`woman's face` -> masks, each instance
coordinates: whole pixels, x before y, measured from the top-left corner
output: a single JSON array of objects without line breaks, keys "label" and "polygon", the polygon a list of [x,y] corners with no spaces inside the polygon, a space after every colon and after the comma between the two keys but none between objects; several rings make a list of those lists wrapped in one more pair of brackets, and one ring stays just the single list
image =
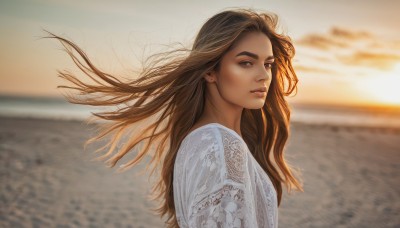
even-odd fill
[{"label": "woman's face", "polygon": [[[212,76],[216,83],[217,89],[221,97],[226,101],[238,106],[249,109],[258,109],[263,107],[272,78],[271,66],[274,61],[273,54],[272,45],[269,38],[264,34],[260,32],[253,32],[246,34],[239,40],[237,42],[232,49],[227,52],[222,58],[220,64],[219,72],[213,72]],[[267,87],[264,93],[256,93],[250,91],[258,89],[261,87]]]}]

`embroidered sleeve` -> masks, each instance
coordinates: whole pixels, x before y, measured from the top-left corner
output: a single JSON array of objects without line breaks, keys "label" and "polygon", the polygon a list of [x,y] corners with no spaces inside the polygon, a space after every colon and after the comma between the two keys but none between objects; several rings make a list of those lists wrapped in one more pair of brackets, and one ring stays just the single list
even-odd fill
[{"label": "embroidered sleeve", "polygon": [[249,194],[245,187],[248,183],[247,159],[246,152],[243,148],[243,143],[238,138],[227,132],[221,129],[211,129],[213,131],[203,132],[200,141],[200,148],[191,157],[188,168],[190,180],[188,184],[189,205],[188,223],[189,227],[249,227],[247,219],[251,219],[250,212],[252,214]]}]

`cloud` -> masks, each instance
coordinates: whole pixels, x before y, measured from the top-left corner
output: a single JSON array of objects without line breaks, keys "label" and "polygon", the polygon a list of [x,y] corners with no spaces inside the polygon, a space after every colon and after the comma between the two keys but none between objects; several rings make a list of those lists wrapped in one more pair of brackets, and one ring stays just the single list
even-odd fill
[{"label": "cloud", "polygon": [[361,66],[370,67],[382,70],[391,70],[394,66],[400,62],[400,56],[399,54],[389,53],[377,53],[365,51],[357,51],[353,53],[353,54],[345,56],[340,56],[339,59],[342,62],[348,65],[354,65]]},{"label": "cloud", "polygon": [[335,38],[339,38],[349,40],[362,40],[366,39],[367,40],[375,38],[371,33],[364,31],[354,31],[347,29],[337,27],[333,27],[330,31],[330,35]]},{"label": "cloud", "polygon": [[347,29],[336,27],[332,27],[327,34],[317,34],[313,33],[305,36],[296,41],[297,44],[314,48],[325,50],[332,50],[336,48],[348,48],[352,47],[352,43],[357,42],[361,40],[370,40],[374,38],[372,34],[364,31],[354,31]]},{"label": "cloud", "polygon": [[325,34],[319,34],[313,33],[305,36],[296,41],[298,45],[306,47],[317,51],[321,51],[328,56],[334,56],[335,58],[321,60],[321,57],[310,53],[308,56],[317,61],[333,65],[343,64],[347,67],[360,67],[386,71],[391,70],[394,66],[400,62],[400,49],[400,40],[386,40],[381,38],[376,35],[366,31],[359,31],[337,27],[333,27]]},{"label": "cloud", "polygon": [[296,65],[298,66],[293,66],[296,71],[303,72],[315,73],[330,74],[336,74],[336,72],[328,69],[316,67],[300,65]]},{"label": "cloud", "polygon": [[349,46],[346,42],[334,40],[333,38],[322,35],[316,34],[310,34],[296,41],[296,43],[303,46],[307,46],[319,49],[325,50],[329,50],[336,47],[345,48]]}]

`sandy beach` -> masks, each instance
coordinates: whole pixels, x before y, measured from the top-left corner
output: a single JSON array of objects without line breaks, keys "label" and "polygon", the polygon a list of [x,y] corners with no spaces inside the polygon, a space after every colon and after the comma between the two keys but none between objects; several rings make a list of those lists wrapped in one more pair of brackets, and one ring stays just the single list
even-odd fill
[{"label": "sandy beach", "polygon": [[[136,176],[134,171],[140,171],[143,167],[134,168],[122,173],[115,173],[117,166],[112,169],[106,167],[103,163],[90,160],[96,156],[90,152],[105,144],[92,144],[84,151],[83,144],[93,133],[90,127],[82,121],[67,121],[59,120],[0,117],[0,227],[164,227],[162,219],[152,214],[150,208],[156,205],[144,198],[151,188],[146,176]],[[285,189],[282,203],[279,209],[279,227],[400,227],[400,128],[388,128],[327,125],[314,125],[295,122],[291,124],[292,132],[287,146],[286,157],[290,164],[301,169],[305,193],[299,192],[289,195]]]}]

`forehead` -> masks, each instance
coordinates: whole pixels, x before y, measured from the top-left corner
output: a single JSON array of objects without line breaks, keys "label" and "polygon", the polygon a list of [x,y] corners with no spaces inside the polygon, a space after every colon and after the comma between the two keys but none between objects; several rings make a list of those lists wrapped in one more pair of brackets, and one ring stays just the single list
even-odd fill
[{"label": "forehead", "polygon": [[233,55],[242,51],[247,51],[252,52],[258,55],[263,58],[273,55],[272,45],[270,40],[266,34],[259,32],[249,32],[251,33],[244,34],[243,37],[239,38],[235,43],[232,48],[229,52],[229,54]]}]

